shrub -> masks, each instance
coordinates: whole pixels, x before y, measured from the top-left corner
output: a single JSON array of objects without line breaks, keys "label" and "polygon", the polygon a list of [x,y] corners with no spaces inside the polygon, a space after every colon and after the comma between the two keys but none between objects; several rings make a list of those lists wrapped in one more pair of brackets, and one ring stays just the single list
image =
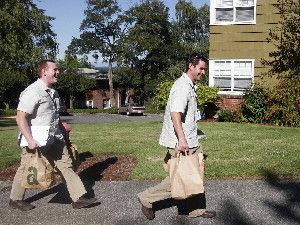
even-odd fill
[{"label": "shrub", "polygon": [[68,113],[82,113],[91,114],[100,113],[117,114],[118,112],[118,108],[114,107],[110,107],[112,108],[104,109],[93,108],[81,109],[68,109]]},{"label": "shrub", "polygon": [[232,111],[231,111],[227,109],[222,109],[217,112],[218,117],[218,121],[221,122],[233,122],[233,115]]},{"label": "shrub", "polygon": [[174,82],[175,81],[165,81],[161,83],[160,83],[156,89],[155,95],[153,99],[152,107],[157,110],[164,110],[167,104],[168,99],[171,88]]},{"label": "shrub", "polygon": [[246,122],[246,120],[243,116],[240,110],[231,111],[231,110],[226,109],[222,109],[217,112],[218,117],[218,121],[221,122],[235,122],[239,123]]},{"label": "shrub", "polygon": [[158,109],[158,108],[153,98],[149,100],[146,105],[145,112],[145,113],[154,114],[159,114],[164,112],[164,110],[162,109]]},{"label": "shrub", "polygon": [[268,109],[264,118],[264,122],[270,123],[283,126],[287,126],[300,127],[300,111],[299,107],[300,99],[300,78],[291,78],[287,79],[281,80],[279,84],[275,87],[273,91],[270,95],[268,102]]},{"label": "shrub", "polygon": [[265,114],[267,110],[268,98],[268,91],[262,87],[256,86],[255,87],[245,93],[244,97],[244,101],[241,105],[242,114],[247,121],[253,123],[261,123]]},{"label": "shrub", "polygon": [[219,99],[218,90],[219,89],[215,87],[211,87],[204,85],[199,85],[196,92],[197,92],[197,99],[198,105],[201,111],[203,111],[205,107],[206,106],[210,103],[215,104]]},{"label": "shrub", "polygon": [[220,97],[218,94],[218,88],[214,87],[210,87],[206,85],[199,85],[196,92],[197,92],[197,101],[200,111],[205,113],[205,118],[208,119],[213,117],[216,113],[218,109],[217,105],[216,107],[216,102],[218,101]]},{"label": "shrub", "polygon": [[[218,92],[218,88],[206,86],[207,85],[199,85],[196,92],[197,92],[197,102],[199,107],[201,111],[204,111],[205,107],[209,104],[214,104],[218,101],[219,97]],[[174,82],[175,81],[166,81],[159,84],[156,90],[154,99],[153,100],[153,105],[152,107],[159,111],[160,110],[164,110],[167,104],[168,99],[170,91]]]},{"label": "shrub", "polygon": [[0,109],[0,116],[15,116],[16,114],[16,109]]}]

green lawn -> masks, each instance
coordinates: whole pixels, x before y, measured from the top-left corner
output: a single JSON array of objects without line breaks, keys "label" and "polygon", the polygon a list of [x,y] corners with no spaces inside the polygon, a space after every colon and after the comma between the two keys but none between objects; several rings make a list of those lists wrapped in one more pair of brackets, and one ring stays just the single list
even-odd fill
[{"label": "green lawn", "polygon": [[[300,177],[300,128],[292,128],[246,124],[207,122],[201,122],[199,126],[203,132],[207,135],[207,139],[201,142],[207,155],[206,166],[206,177],[211,178],[246,177],[253,177],[262,176],[266,170],[283,177],[287,176]],[[166,174],[163,169],[162,164],[166,149],[158,145],[158,140],[162,124],[161,122],[125,122],[123,123],[97,124],[72,124],[71,140],[78,146],[79,152],[90,152],[95,155],[109,155],[132,154],[136,156],[138,160],[138,164],[131,175],[131,179],[162,179]],[[18,132],[15,123],[8,120],[0,120],[0,137],[1,141],[0,146],[0,169],[2,169],[19,159],[20,152],[16,140]]]}]

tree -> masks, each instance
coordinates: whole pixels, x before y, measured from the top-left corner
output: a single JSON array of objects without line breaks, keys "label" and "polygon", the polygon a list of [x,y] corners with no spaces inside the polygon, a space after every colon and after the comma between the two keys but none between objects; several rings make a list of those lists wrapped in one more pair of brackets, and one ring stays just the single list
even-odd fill
[{"label": "tree", "polygon": [[204,56],[208,57],[209,41],[209,6],[205,5],[198,9],[193,6],[191,2],[187,2],[184,0],[178,0],[178,1],[175,7],[175,13],[176,19],[172,23],[172,32],[173,36],[179,43],[182,47],[183,51],[186,51],[182,55],[186,56],[188,54],[192,52],[201,52]]},{"label": "tree", "polygon": [[79,38],[73,38],[70,46],[69,47],[69,51],[81,54],[94,52],[93,56],[98,59],[98,52],[102,57],[104,62],[108,62],[108,73],[110,96],[112,106],[116,106],[116,102],[114,98],[114,93],[112,71],[112,66],[118,52],[118,44],[120,39],[121,31],[122,33],[121,27],[122,21],[120,13],[121,11],[118,5],[117,1],[113,0],[87,0],[87,8],[84,13],[85,13],[85,19],[81,22],[80,30],[82,33]]},{"label": "tree", "polygon": [[299,68],[300,60],[300,26],[299,28],[300,20],[300,1],[294,0],[278,0],[278,4],[274,6],[278,8],[280,15],[279,25],[270,30],[268,41],[273,43],[275,47],[275,50],[269,53],[271,59],[267,60],[262,60],[263,64],[269,66],[270,68],[267,74],[271,76],[275,76],[279,81],[275,87],[273,92],[268,99],[268,109],[264,118],[266,122],[290,126],[300,126],[300,66]]},{"label": "tree", "polygon": [[268,41],[273,43],[276,49],[268,55],[272,58],[269,60],[263,60],[263,64],[270,66],[269,76],[276,75],[280,79],[291,78],[300,76],[300,25],[300,2],[293,0],[278,0],[278,4],[274,6],[278,8],[280,15],[280,20],[278,26],[270,30]]},{"label": "tree", "polygon": [[18,102],[18,98],[20,93],[24,88],[24,86],[28,81],[28,80],[24,75],[17,71],[13,71],[6,69],[0,68],[0,101],[4,104],[6,109],[8,109],[12,107],[16,107]]},{"label": "tree", "polygon": [[[7,106],[16,100],[14,97],[19,95],[19,93],[28,83],[33,81],[37,76],[36,67],[39,61],[43,58],[54,58],[57,51],[57,44],[55,39],[56,35],[52,32],[50,21],[54,19],[45,15],[43,10],[37,8],[37,7],[32,0],[1,0],[0,5],[0,65],[1,69],[0,73],[1,79],[1,88],[0,97],[2,101],[5,101]],[[12,93],[14,89],[15,96],[7,96],[7,94]]]},{"label": "tree", "polygon": [[75,103],[77,97],[81,96],[90,91],[96,88],[96,80],[92,78],[88,78],[78,72],[78,70],[73,69],[69,69],[64,71],[63,71],[59,78],[59,84],[58,89],[62,94],[66,96],[67,95],[70,100],[70,109],[74,108],[74,101]]},{"label": "tree", "polygon": [[157,83],[157,74],[170,63],[167,55],[168,47],[171,41],[169,33],[168,10],[165,6],[162,1],[156,0],[145,0],[129,9],[126,13],[125,22],[126,20],[126,34],[125,32],[121,42],[122,56],[122,63],[130,68],[133,68],[132,73],[135,77],[136,84],[135,89],[135,94],[139,96],[139,102],[142,103],[153,94],[153,92]]},{"label": "tree", "polygon": [[61,73],[59,77],[58,85],[58,89],[62,96],[66,96],[70,102],[70,109],[74,108],[74,103],[77,97],[81,96],[92,90],[96,88],[96,80],[94,79],[85,77],[83,74],[80,74],[78,68],[86,67],[90,67],[89,63],[83,59],[79,61],[75,55],[67,54],[64,59],[59,61],[59,65]]},{"label": "tree", "polygon": [[91,64],[84,58],[80,59],[78,59],[76,55],[68,54],[66,54],[63,60],[59,60],[58,63],[60,70],[70,69],[83,68],[91,68]]}]

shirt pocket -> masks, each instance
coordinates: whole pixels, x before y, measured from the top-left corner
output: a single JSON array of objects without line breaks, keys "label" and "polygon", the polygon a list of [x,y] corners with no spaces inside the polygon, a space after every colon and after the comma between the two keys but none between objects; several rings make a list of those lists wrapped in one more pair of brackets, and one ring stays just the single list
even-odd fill
[{"label": "shirt pocket", "polygon": [[44,111],[52,110],[50,111],[55,111],[55,106],[53,101],[50,96],[46,93],[47,94],[44,94],[40,96],[40,100],[39,102],[41,111],[46,112]]}]

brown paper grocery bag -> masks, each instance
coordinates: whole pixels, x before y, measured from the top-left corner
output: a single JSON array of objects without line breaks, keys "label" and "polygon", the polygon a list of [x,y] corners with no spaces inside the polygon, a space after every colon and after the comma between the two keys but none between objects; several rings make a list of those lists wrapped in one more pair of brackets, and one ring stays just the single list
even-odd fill
[{"label": "brown paper grocery bag", "polygon": [[24,188],[43,189],[49,188],[51,185],[53,181],[53,168],[46,158],[40,154],[40,153],[37,149],[35,154],[33,154],[30,158],[29,156],[25,165],[25,169],[23,174],[22,183],[21,183]]},{"label": "brown paper grocery bag", "polygon": [[171,187],[171,194],[172,198],[177,199],[185,199],[200,193],[204,193],[204,170],[203,153],[198,153],[190,155],[186,152],[184,156],[182,153],[179,153],[177,157],[168,160],[167,164],[170,177]]}]

